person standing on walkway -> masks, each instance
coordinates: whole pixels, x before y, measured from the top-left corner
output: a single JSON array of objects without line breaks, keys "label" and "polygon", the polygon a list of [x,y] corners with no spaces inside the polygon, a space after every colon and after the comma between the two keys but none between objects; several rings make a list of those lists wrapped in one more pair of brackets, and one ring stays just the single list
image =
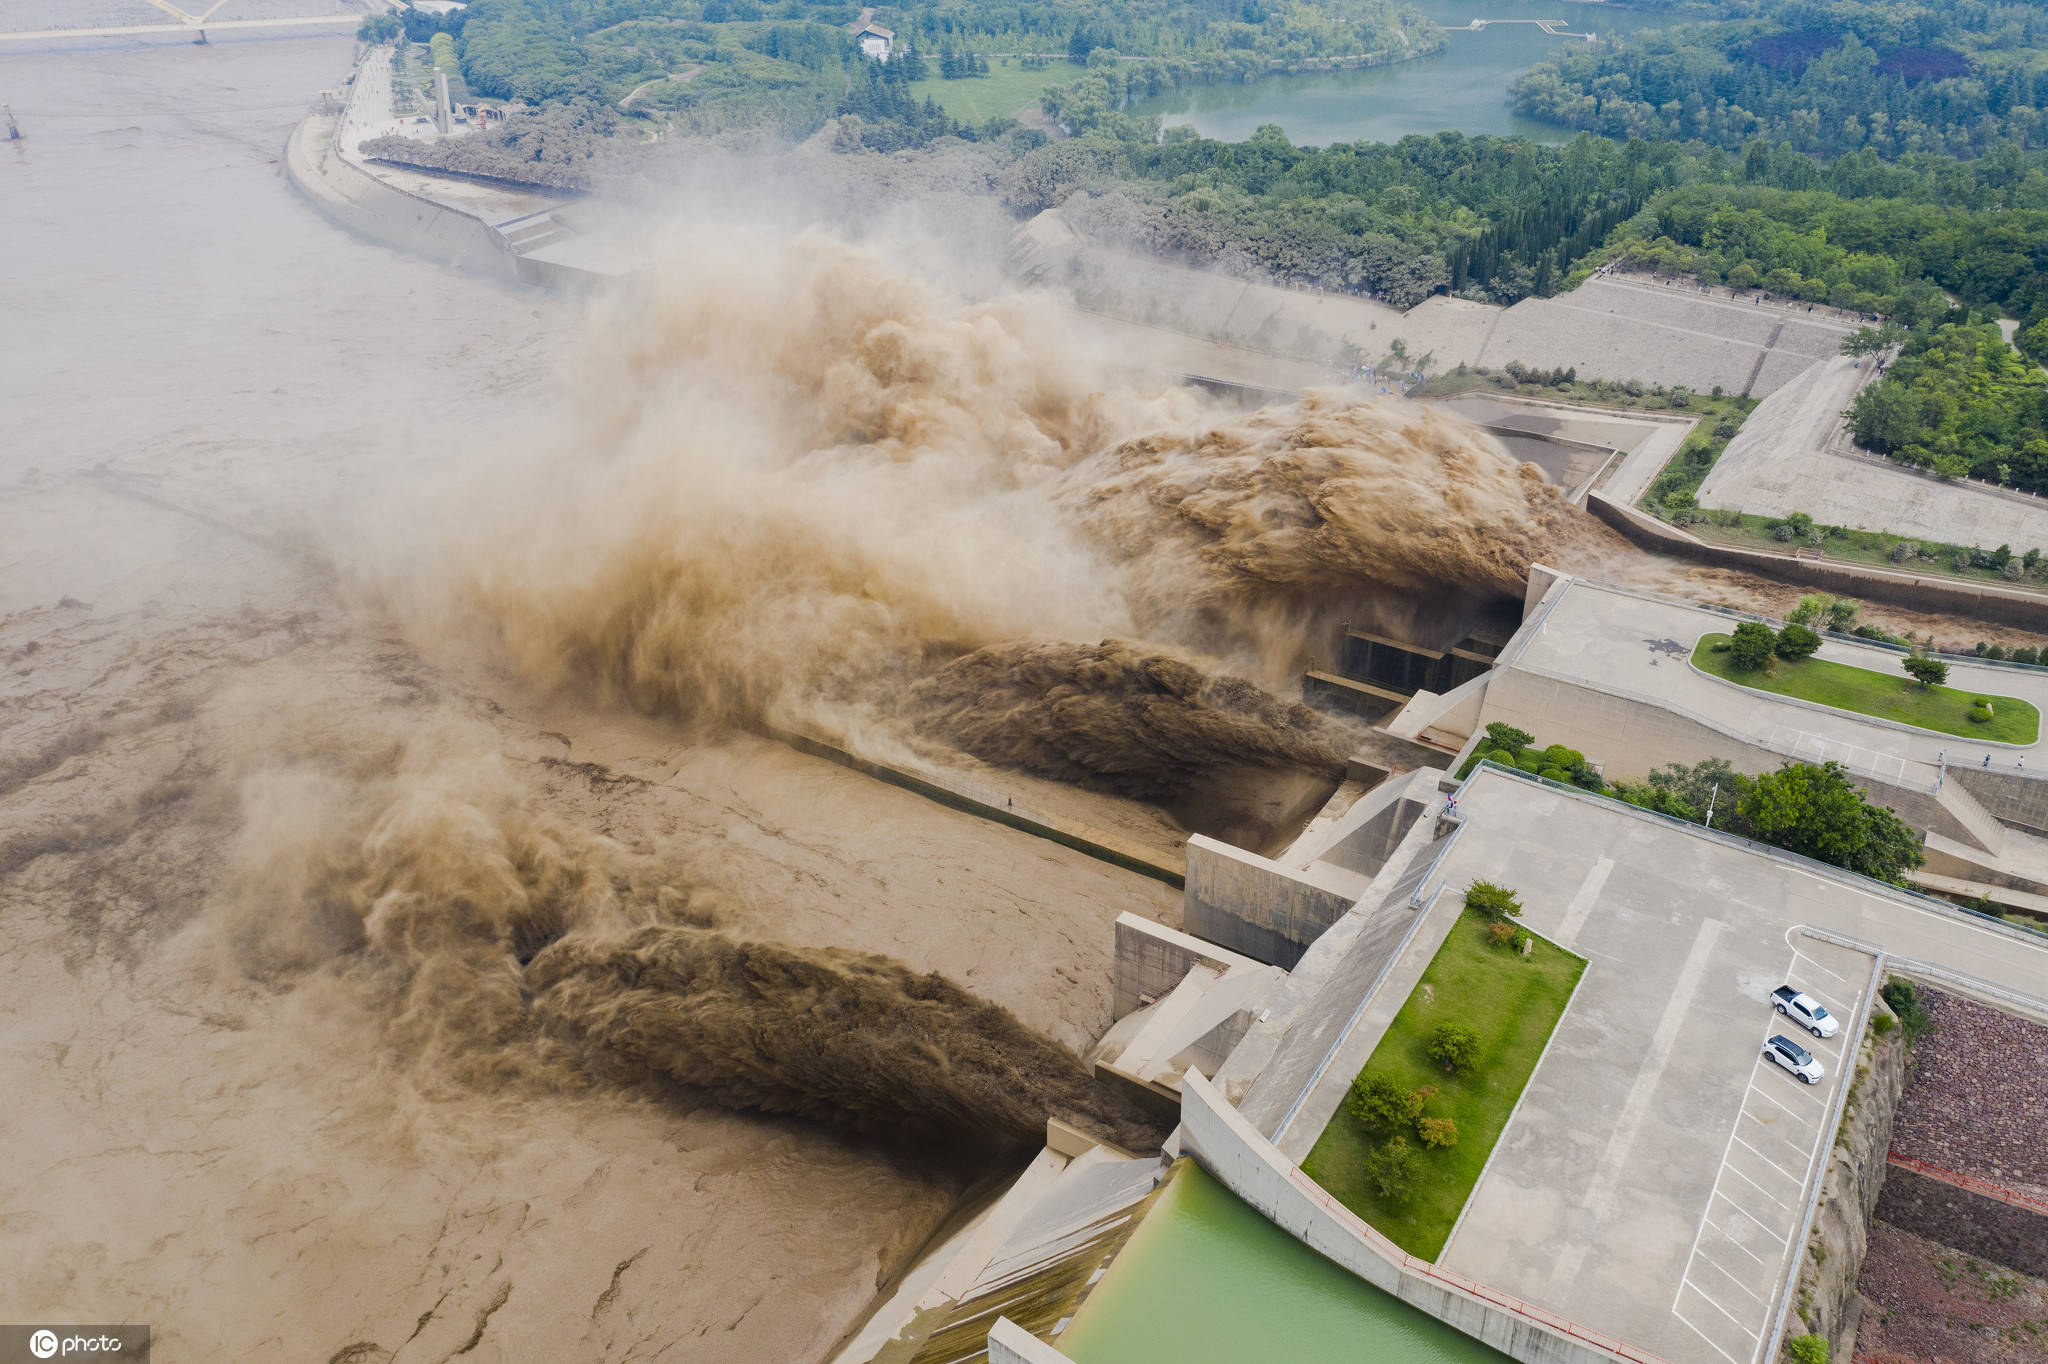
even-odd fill
[{"label": "person standing on walkway", "polygon": [[1982,765],[1987,770],[1991,765],[1992,755],[1988,752],[1984,757]]}]

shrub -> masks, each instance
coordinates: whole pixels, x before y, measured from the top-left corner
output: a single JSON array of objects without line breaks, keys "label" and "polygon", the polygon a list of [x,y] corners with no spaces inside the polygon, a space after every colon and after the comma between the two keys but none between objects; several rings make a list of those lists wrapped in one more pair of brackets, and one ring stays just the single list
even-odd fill
[{"label": "shrub", "polygon": [[1900,564],[1914,557],[1917,552],[1917,548],[1913,543],[1902,541],[1892,546],[1887,555],[1891,562]]},{"label": "shrub", "polygon": [[1896,1019],[1889,1013],[1877,1013],[1872,1015],[1871,1024],[1871,1029],[1877,1036],[1882,1037],[1888,1034],[1896,1024]]},{"label": "shrub", "polygon": [[2002,645],[1992,644],[1984,653],[1985,657],[1992,660],[2002,661],[2007,658],[2007,653]]},{"label": "shrub", "polygon": [[1946,683],[1949,667],[1941,661],[1923,656],[1910,656],[1902,660],[1901,666],[1912,678],[1924,687],[1932,687]]},{"label": "shrub", "polygon": [[2010,655],[2011,660],[2017,663],[2033,665],[2039,663],[2039,651],[2033,647],[2018,647],[2013,650]]},{"label": "shrub", "polygon": [[1808,1333],[1793,1338],[1787,1342],[1786,1352],[1795,1364],[1829,1364],[1829,1346],[1826,1338],[1816,1334]]},{"label": "shrub", "polygon": [[1439,1025],[1432,1031],[1428,1045],[1429,1056],[1444,1066],[1447,1072],[1454,1074],[1467,1069],[1478,1059],[1479,1041],[1477,1034],[1468,1026],[1454,1022],[1446,1022]]},{"label": "shrub", "polygon": [[1484,880],[1476,880],[1467,889],[1464,899],[1464,908],[1480,913],[1489,920],[1499,923],[1522,913],[1522,906],[1516,893],[1509,888]]},{"label": "shrub", "polygon": [[1757,622],[1744,622],[1736,626],[1730,641],[1731,662],[1739,669],[1752,670],[1765,666],[1771,656],[1776,644],[1776,635],[1769,627]]},{"label": "shrub", "polygon": [[1898,1017],[1908,1044],[1912,1043],[1932,1026],[1932,1020],[1926,1011],[1925,1004],[1916,987],[1909,981],[1893,977],[1882,987],[1880,994],[1888,1008]]},{"label": "shrub", "polygon": [[1817,650],[1821,642],[1819,634],[1806,626],[1798,624],[1788,624],[1777,634],[1774,644],[1774,652],[1781,658],[1794,661],[1807,658]]},{"label": "shrub", "polygon": [[1789,623],[1799,625],[1809,625],[1826,618],[1827,611],[1834,603],[1835,599],[1828,594],[1806,594],[1786,617]]},{"label": "shrub", "polygon": [[1347,1094],[1346,1109],[1368,1131],[1381,1131],[1403,1126],[1419,1115],[1424,1101],[1422,1096],[1405,1088],[1391,1075],[1378,1071],[1363,1071],[1354,1080]]},{"label": "shrub", "polygon": [[1493,722],[1486,725],[1486,732],[1494,747],[1518,753],[1522,749],[1532,744],[1534,736],[1528,733],[1503,722]]},{"label": "shrub", "polygon": [[1544,765],[1541,753],[1529,752],[1523,754],[1516,764],[1521,770],[1534,774],[1540,773]]},{"label": "shrub", "polygon": [[1583,753],[1560,744],[1554,744],[1549,746],[1542,752],[1547,766],[1564,769],[1568,772],[1583,766],[1586,760]]},{"label": "shrub", "polygon": [[1507,947],[1519,951],[1527,935],[1522,929],[1504,920],[1488,924],[1487,932],[1489,945],[1497,947]]},{"label": "shrub", "polygon": [[1435,1149],[1447,1148],[1457,1145],[1458,1131],[1454,1120],[1447,1118],[1423,1117],[1418,1120],[1418,1131],[1422,1142],[1425,1146]]},{"label": "shrub", "polygon": [[1411,1192],[1417,1175],[1417,1156],[1403,1137],[1395,1136],[1378,1150],[1368,1154],[1363,1161],[1363,1174],[1368,1185],[1385,1201],[1397,1204],[1405,1201]]},{"label": "shrub", "polygon": [[1546,780],[1563,783],[1570,781],[1570,773],[1565,769],[1545,766],[1536,775]]},{"label": "shrub", "polygon": [[1994,714],[1992,705],[1985,698],[1977,698],[1973,701],[1969,716],[1970,722],[1980,724],[1989,723],[1993,718]]}]

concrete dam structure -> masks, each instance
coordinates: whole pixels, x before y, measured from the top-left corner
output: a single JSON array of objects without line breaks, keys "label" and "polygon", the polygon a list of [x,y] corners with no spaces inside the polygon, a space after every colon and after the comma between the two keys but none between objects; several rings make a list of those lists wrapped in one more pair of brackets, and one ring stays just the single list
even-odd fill
[{"label": "concrete dam structure", "polygon": [[[1116,1023],[1092,1058],[1098,1074],[1180,1117],[1161,1152],[1093,1153],[1122,1208],[1020,1184],[998,1204],[1013,1240],[1000,1261],[966,1237],[936,1255],[952,1294],[926,1295],[923,1321],[882,1310],[845,1364],[866,1360],[1095,1360],[1132,1329],[1159,1330],[1148,1226],[1199,1175],[1373,1292],[1371,1319],[1418,1308],[1492,1359],[1764,1364],[1790,1336],[1817,1333],[1845,1350],[1856,1332],[1856,1280],[1879,1199],[1912,1225],[1949,1227],[1980,1191],[1899,1180],[1887,1160],[1904,1050],[1879,988],[1889,979],[1920,981],[2013,1017],[2048,1020],[2048,939],[1951,905],[1620,802],[1485,765],[1461,783],[1449,772],[1363,773],[1286,847],[1263,857],[1212,839],[1190,840],[1180,930],[1126,916],[1117,922]],[[2019,769],[1992,770],[1983,802],[1903,731],[1829,727],[1816,711],[1770,709],[1777,698],[1722,698],[1763,711],[1712,713],[1671,675],[1632,697],[1615,695],[1629,674],[1612,650],[1642,649],[1641,669],[1683,667],[1672,646],[1728,622],[1722,613],[1537,570],[1521,624],[1489,668],[1439,694],[1422,688],[1385,725],[1389,735],[1466,749],[1493,717],[1597,754],[1614,779],[1717,752],[1759,768],[1791,755],[1850,758],[1864,787],[1929,830],[1930,855],[2014,860],[2037,791]],[[1525,905],[1519,925],[1589,962],[1439,1253],[1421,1258],[1327,1189],[1304,1167],[1343,1115],[1347,1089],[1415,998],[1461,920],[1463,889],[1482,877],[1513,886]],[[1825,1078],[1806,1090],[1757,1061],[1757,1043],[1776,1027],[1765,992],[1789,979],[1822,993],[1844,1028],[1811,1044]],[[1172,1313],[1194,1323],[1177,1358],[1231,1361],[1232,1320],[1257,1312],[1221,1291],[1175,1297]],[[1985,1234],[2023,1261],[2041,1222],[2006,1196]],[[1611,1022],[1640,1019],[1639,1046],[1613,1047]],[[1115,1243],[1079,1229],[1119,1222]]]}]

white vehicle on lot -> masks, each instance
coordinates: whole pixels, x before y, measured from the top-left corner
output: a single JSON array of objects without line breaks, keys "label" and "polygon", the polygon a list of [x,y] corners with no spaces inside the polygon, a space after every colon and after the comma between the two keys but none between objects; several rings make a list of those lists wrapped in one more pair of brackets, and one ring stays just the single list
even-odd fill
[{"label": "white vehicle on lot", "polygon": [[1818,1083],[1824,1076],[1824,1069],[1814,1055],[1782,1035],[1773,1035],[1764,1045],[1763,1052],[1765,1056],[1806,1084]]},{"label": "white vehicle on lot", "polygon": [[1834,1036],[1839,1029],[1839,1021],[1811,996],[1786,985],[1774,990],[1771,1000],[1776,1012],[1792,1019],[1817,1037],[1826,1038]]}]

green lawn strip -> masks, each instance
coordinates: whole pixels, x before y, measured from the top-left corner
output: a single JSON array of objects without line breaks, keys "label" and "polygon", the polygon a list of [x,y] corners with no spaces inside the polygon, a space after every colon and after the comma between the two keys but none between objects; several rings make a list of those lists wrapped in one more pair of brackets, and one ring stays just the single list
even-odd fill
[{"label": "green lawn strip", "polygon": [[[1707,520],[1691,522],[1681,528],[1698,538],[1735,547],[1782,555],[1802,550],[1828,560],[1860,564],[1922,576],[1937,576],[1992,583],[2027,591],[2042,592],[2048,563],[2013,580],[1998,569],[1987,567],[1955,567],[1957,556],[1968,556],[1969,547],[1876,532],[1827,527],[1817,545],[1779,540],[1769,529],[1773,518],[1716,510],[1705,513]],[[1913,546],[1913,552],[1902,560],[1892,559],[1893,548],[1902,542]],[[1643,508],[1661,517],[1665,514],[1645,496]],[[2020,553],[2034,546],[2019,545]]]},{"label": "green lawn strip", "polygon": [[[1406,1087],[1436,1086],[1424,1116],[1453,1118],[1459,1130],[1459,1144],[1442,1150],[1422,1147],[1413,1129],[1402,1134],[1419,1153],[1420,1178],[1405,1202],[1388,1206],[1366,1187],[1359,1172],[1366,1153],[1386,1136],[1374,1137],[1341,1106],[1303,1162],[1303,1169],[1325,1190],[1407,1251],[1432,1261],[1439,1255],[1584,968],[1585,961],[1539,938],[1530,957],[1487,943],[1487,920],[1472,911],[1464,911],[1368,1061],[1365,1069],[1389,1071]],[[1462,1022],[1480,1036],[1480,1060],[1468,1073],[1452,1077],[1427,1055],[1428,1037],[1438,1023]]]},{"label": "green lawn strip", "polygon": [[[1944,687],[1924,688],[1901,672],[1896,676],[1817,658],[1794,662],[1774,657],[1766,669],[1745,671],[1735,667],[1728,652],[1714,653],[1713,644],[1729,641],[1730,635],[1712,632],[1699,639],[1692,661],[1705,672],[1749,689],[1777,694],[1946,734],[2005,743],[2028,744],[2038,740],[2040,716],[2035,706],[2017,698]],[[1973,699],[1981,695],[1992,703],[1993,719],[1979,725],[1969,719]]]},{"label": "green lawn strip", "polygon": [[[1064,60],[1053,61],[1044,69],[1026,70],[1014,64],[1005,67],[992,58],[989,76],[948,80],[935,76],[909,84],[907,92],[921,101],[929,94],[950,117],[977,125],[998,117],[1012,117],[1022,108],[1035,104],[1043,91],[1055,85],[1071,83],[1084,74],[1083,70]],[[926,53],[927,63],[936,71],[937,53]]]}]

